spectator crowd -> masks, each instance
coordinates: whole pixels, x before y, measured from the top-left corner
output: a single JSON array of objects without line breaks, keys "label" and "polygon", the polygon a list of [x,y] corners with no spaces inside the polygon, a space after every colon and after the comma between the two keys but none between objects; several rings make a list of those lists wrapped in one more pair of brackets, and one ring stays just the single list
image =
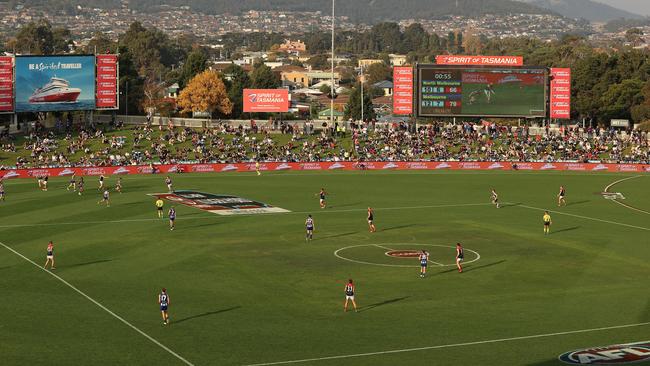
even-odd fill
[{"label": "spectator crowd", "polygon": [[541,128],[531,132],[529,127],[498,126],[487,123],[472,123],[454,124],[438,122],[411,128],[405,124],[350,124],[344,127],[339,125],[315,129],[313,124],[293,125],[289,124],[269,129],[252,124],[244,127],[221,123],[214,127],[201,129],[182,127],[141,125],[131,129],[119,129],[107,132],[92,125],[75,132],[68,131],[57,133],[40,128],[23,137],[15,139],[7,135],[1,136],[2,148],[0,155],[2,168],[139,165],[155,163],[231,163],[257,161],[300,162],[339,161],[490,161],[650,163],[649,135],[645,132],[609,129],[568,127],[559,129]]}]

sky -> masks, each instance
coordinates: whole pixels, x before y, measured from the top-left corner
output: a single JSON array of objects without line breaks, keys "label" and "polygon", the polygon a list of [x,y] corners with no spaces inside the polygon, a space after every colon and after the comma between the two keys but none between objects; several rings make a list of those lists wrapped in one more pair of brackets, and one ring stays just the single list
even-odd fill
[{"label": "sky", "polygon": [[642,15],[646,16],[650,16],[650,0],[595,0],[595,1],[607,4],[611,6],[619,8],[633,13]]}]

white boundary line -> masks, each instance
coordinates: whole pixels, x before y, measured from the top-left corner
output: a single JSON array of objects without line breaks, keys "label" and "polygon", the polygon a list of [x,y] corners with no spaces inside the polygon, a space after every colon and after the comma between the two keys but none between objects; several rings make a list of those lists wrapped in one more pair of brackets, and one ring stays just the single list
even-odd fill
[{"label": "white boundary line", "polygon": [[[638,175],[636,176],[629,177],[622,179],[618,180],[612,183],[605,187],[604,192],[607,193],[611,187],[621,182],[637,178],[643,177],[642,175]],[[636,208],[614,199],[615,200],[610,200],[629,209],[646,214],[650,214],[650,212],[640,209]]]},{"label": "white boundary line", "polygon": [[[358,245],[354,245],[341,248],[334,251],[334,256],[340,259],[354,263],[386,267],[409,268],[419,268],[419,265],[400,265],[376,263],[357,260],[344,257],[339,254],[339,252],[352,248],[373,246],[384,249],[388,249],[379,244],[362,244]],[[412,243],[384,243],[393,246],[429,246],[447,248],[456,249],[452,246],[434,244]],[[481,257],[479,253],[471,249],[463,248],[468,251],[475,254],[476,258],[470,261],[463,263],[468,264],[478,261]],[[441,264],[430,260],[428,261],[441,267],[456,266],[456,264]]]},{"label": "white boundary line", "polygon": [[421,347],[416,348],[398,349],[383,351],[352,354],[303,359],[262,363],[248,364],[244,366],[264,366],[290,364],[311,362],[371,356],[421,351],[450,348],[487,344],[507,342],[522,340],[553,337],[557,336],[602,331],[610,330],[645,326],[650,324],[649,322],[638,323],[614,326],[576,330],[532,335],[504,338],[449,344]]},{"label": "white boundary line", "polygon": [[547,209],[536,207],[524,205],[515,205],[515,207],[519,207],[526,208],[539,211],[547,211],[551,213],[569,216],[590,220],[595,221],[617,225],[641,230],[650,231],[650,228],[644,227],[628,224],[607,220],[601,219],[585,216],[574,214]]},{"label": "white boundary line", "polygon": [[[0,228],[37,227],[42,226],[75,225],[98,224],[118,223],[137,222],[148,222],[152,221],[167,222],[163,219],[157,218],[144,218],[142,219],[130,219],[116,220],[94,221],[64,222],[44,223],[22,224],[18,224],[0,225]],[[243,214],[231,216],[221,216],[215,215],[195,217],[177,217],[177,220],[197,220],[247,216],[256,215],[264,216],[269,215],[309,214],[314,212],[327,213],[365,212],[368,208],[359,208],[357,209],[347,209],[341,210],[333,209],[305,211],[296,211],[272,213],[251,214]],[[374,208],[375,211],[399,210],[414,209],[445,208],[481,206],[491,205],[491,203],[468,203],[466,204],[447,204],[435,205],[394,207]]]},{"label": "white boundary line", "polygon": [[52,276],[67,286],[93,303],[97,306],[111,315],[149,340],[153,343],[172,355],[185,364],[189,366],[194,366],[193,364],[169,348],[164,345],[135,326],[109,309],[74,286],[59,276],[47,270],[15,250],[1,242],[0,245],[46,273]]}]

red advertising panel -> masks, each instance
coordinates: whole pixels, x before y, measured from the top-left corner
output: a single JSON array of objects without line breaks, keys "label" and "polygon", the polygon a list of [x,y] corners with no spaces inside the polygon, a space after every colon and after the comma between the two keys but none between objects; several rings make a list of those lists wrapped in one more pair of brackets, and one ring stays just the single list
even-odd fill
[{"label": "red advertising panel", "polygon": [[14,112],[14,97],[13,92],[14,88],[13,65],[13,57],[4,57],[0,57],[0,113],[5,112]]},{"label": "red advertising panel", "polygon": [[97,70],[96,75],[97,79],[96,90],[96,107],[99,109],[118,109],[118,55],[97,55],[96,58]]},{"label": "red advertising panel", "polygon": [[550,118],[566,119],[570,119],[571,109],[571,68],[551,68],[551,81],[550,104]]},{"label": "red advertising panel", "polygon": [[[501,170],[524,171],[566,171],[603,172],[650,173],[650,165],[646,164],[579,163],[555,162],[551,163],[535,162],[464,162],[452,161],[410,162],[406,161],[394,162],[273,162],[260,163],[259,171],[305,171],[366,170]],[[155,165],[153,169],[149,166],[76,167],[66,168],[43,168],[0,170],[0,179],[23,178],[31,178],[41,176],[62,177],[74,175],[81,176],[152,174],[219,172],[224,173],[255,173],[257,165],[249,163],[210,163],[208,164],[177,164]]]},{"label": "red advertising panel", "polygon": [[523,56],[471,56],[449,55],[438,55],[436,58],[436,64],[441,65],[478,65],[501,66],[523,66]]},{"label": "red advertising panel", "polygon": [[289,100],[288,89],[244,89],[243,94],[243,112],[288,112],[289,105],[290,101]]},{"label": "red advertising panel", "polygon": [[408,115],[413,113],[413,88],[414,84],[413,79],[413,67],[394,67],[393,72],[393,114],[398,115]]}]

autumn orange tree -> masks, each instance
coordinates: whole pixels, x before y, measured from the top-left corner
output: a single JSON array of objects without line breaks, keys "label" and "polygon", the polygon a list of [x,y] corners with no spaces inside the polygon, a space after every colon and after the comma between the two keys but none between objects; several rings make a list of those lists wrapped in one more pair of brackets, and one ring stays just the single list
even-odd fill
[{"label": "autumn orange tree", "polygon": [[192,78],[187,85],[181,92],[178,98],[177,104],[182,110],[182,112],[208,112],[211,114],[216,111],[226,115],[231,114],[233,106],[232,103],[228,97],[225,85],[219,75],[215,72],[211,70],[206,70]]}]

